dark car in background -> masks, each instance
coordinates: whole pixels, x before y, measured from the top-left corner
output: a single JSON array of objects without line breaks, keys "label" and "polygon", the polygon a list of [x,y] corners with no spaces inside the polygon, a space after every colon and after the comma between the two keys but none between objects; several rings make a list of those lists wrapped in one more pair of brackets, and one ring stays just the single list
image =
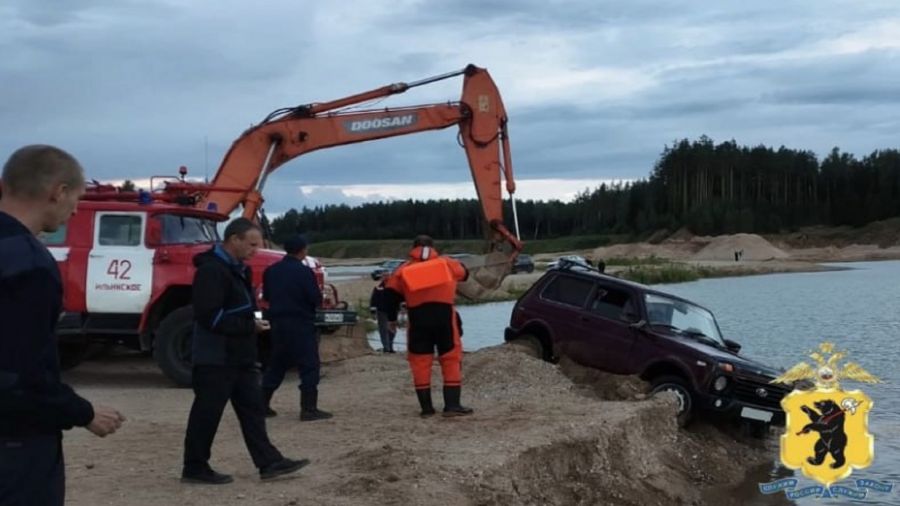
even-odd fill
[{"label": "dark car in background", "polygon": [[378,280],[384,275],[394,273],[392,272],[405,262],[401,259],[392,259],[384,262],[373,270],[370,275],[373,280]]},{"label": "dark car in background", "polygon": [[768,425],[785,425],[785,416],[779,402],[791,389],[787,386],[770,383],[780,372],[739,354],[740,344],[724,338],[712,312],[688,300],[642,285],[606,275],[577,262],[561,262],[558,267],[547,271],[515,304],[504,340],[525,345],[536,355],[551,362],[563,354],[581,364],[616,374],[635,375],[650,383],[652,393],[666,391],[674,393],[678,400],[679,422],[685,424],[698,412],[713,413],[748,423],[757,435],[768,433]]},{"label": "dark car in background", "polygon": [[512,274],[520,273],[532,273],[535,267],[533,260],[531,256],[526,254],[519,254],[516,259],[513,265]]}]

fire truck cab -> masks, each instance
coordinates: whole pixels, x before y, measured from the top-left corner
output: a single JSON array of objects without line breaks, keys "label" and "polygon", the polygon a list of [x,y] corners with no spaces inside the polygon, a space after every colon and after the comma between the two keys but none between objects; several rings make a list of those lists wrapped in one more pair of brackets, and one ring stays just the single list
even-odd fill
[{"label": "fire truck cab", "polygon": [[[57,261],[64,284],[64,311],[57,326],[63,367],[72,367],[82,361],[96,343],[119,344],[153,354],[164,373],[181,386],[190,385],[191,365],[190,361],[192,329],[191,287],[194,273],[193,256],[211,248],[219,238],[219,224],[228,220],[227,216],[171,201],[160,200],[156,192],[122,192],[114,187],[92,186],[65,227],[41,238]],[[343,325],[356,324],[356,313],[348,310],[346,302],[339,302],[335,287],[325,283],[326,269],[313,259],[314,270],[326,300],[317,315],[317,324],[324,333],[333,332]],[[253,271],[253,286],[260,297],[262,275],[265,268],[282,258],[283,252],[264,249],[247,262]],[[263,352],[268,344],[267,336],[260,336]]]}]

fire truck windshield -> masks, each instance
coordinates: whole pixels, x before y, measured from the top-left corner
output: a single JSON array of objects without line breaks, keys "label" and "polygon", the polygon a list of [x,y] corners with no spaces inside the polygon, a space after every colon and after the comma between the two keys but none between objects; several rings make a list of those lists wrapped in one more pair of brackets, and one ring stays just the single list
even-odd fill
[{"label": "fire truck windshield", "polygon": [[183,244],[212,243],[218,241],[218,234],[215,221],[197,217],[173,214],[162,214],[157,216],[162,226],[162,244]]}]

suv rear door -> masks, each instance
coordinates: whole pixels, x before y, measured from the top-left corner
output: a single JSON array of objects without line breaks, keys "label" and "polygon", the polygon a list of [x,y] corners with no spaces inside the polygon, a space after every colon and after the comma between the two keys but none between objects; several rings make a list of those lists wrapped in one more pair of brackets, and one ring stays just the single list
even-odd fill
[{"label": "suv rear door", "polygon": [[[634,366],[633,351],[637,335],[630,325],[639,311],[639,302],[636,294],[625,287],[600,281],[591,295],[589,303],[580,314],[578,321],[582,327],[580,332],[585,342],[587,360],[594,366],[607,371],[617,373],[631,373]],[[633,315],[629,319],[626,315]]]},{"label": "suv rear door", "polygon": [[583,357],[586,351],[582,335],[583,329],[579,318],[594,287],[593,280],[560,273],[545,285],[540,294],[543,303],[541,313],[544,319],[554,333],[554,347],[559,354],[566,354],[578,360]]}]

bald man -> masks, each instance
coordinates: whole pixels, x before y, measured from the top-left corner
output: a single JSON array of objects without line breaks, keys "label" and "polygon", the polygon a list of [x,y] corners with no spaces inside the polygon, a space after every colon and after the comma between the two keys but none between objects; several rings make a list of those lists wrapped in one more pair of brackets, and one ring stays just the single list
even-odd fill
[{"label": "bald man", "polygon": [[114,433],[125,419],[114,409],[94,406],[61,381],[55,327],[62,311],[62,281],[55,260],[38,238],[38,234],[56,232],[73,215],[79,199],[85,190],[83,171],[76,159],[66,152],[53,146],[34,145],[24,147],[13,153],[5,164],[0,179],[0,326],[0,505],[64,505],[65,480],[62,447],[62,431],[81,426],[101,437]]}]

